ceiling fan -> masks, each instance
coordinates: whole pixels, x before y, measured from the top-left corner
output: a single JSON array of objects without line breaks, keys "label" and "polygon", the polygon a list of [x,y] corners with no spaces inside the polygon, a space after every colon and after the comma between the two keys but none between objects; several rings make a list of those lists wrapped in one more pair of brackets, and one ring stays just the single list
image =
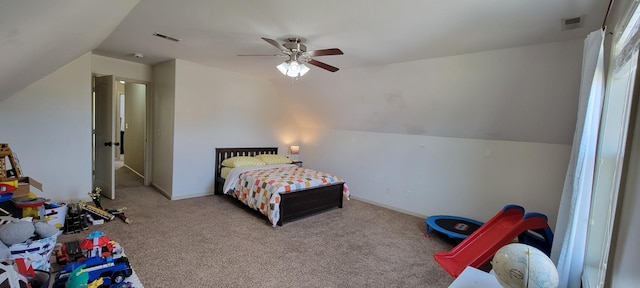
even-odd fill
[{"label": "ceiling fan", "polygon": [[283,74],[290,77],[297,77],[302,76],[307,73],[310,69],[304,64],[307,63],[334,73],[340,69],[333,66],[317,60],[312,57],[336,55],[343,55],[343,52],[337,48],[321,49],[319,50],[307,51],[307,47],[302,43],[302,39],[298,37],[289,37],[286,42],[281,45],[275,40],[263,37],[262,39],[281,51],[281,54],[259,55],[261,54],[243,54],[237,56],[269,56],[288,57],[288,60],[278,65],[277,68]]}]

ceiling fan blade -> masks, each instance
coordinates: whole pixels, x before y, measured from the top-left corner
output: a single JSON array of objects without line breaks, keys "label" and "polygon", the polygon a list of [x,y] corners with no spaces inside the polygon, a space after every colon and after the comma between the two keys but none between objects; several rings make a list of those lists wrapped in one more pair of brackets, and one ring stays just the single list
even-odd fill
[{"label": "ceiling fan blade", "polygon": [[325,63],[313,59],[309,59],[307,63],[321,68],[327,70],[331,72],[335,72],[339,70],[339,68],[335,67]]},{"label": "ceiling fan blade", "polygon": [[236,56],[260,56],[281,57],[286,57],[286,55],[280,54],[239,54]]},{"label": "ceiling fan blade", "polygon": [[276,41],[275,40],[263,37],[261,37],[262,39],[278,49],[282,51],[286,51],[288,49],[286,49],[282,46]]},{"label": "ceiling fan blade", "polygon": [[334,55],[342,55],[344,54],[340,49],[336,48],[331,48],[329,49],[323,49],[311,51],[308,51],[311,57],[323,56]]}]

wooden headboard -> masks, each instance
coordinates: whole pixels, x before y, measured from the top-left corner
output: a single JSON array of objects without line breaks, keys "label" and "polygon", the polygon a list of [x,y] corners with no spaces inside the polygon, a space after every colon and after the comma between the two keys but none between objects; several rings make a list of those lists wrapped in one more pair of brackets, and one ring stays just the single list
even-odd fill
[{"label": "wooden headboard", "polygon": [[228,158],[239,156],[253,156],[261,154],[278,154],[278,147],[251,147],[249,148],[216,148],[215,165],[215,181],[214,194],[222,194],[222,187],[224,183],[224,179],[220,177],[220,173],[222,165],[221,162]]}]

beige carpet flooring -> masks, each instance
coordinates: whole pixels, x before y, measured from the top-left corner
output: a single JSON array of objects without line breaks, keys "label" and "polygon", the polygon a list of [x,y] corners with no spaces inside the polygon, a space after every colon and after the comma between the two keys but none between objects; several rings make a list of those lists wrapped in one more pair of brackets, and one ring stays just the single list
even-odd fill
[{"label": "beige carpet flooring", "polygon": [[433,259],[434,253],[451,249],[454,244],[437,235],[429,239],[424,237],[425,222],[423,218],[408,215],[356,200],[345,201],[344,209],[335,209],[273,228],[266,219],[245,209],[226,196],[211,196],[171,201],[152,188],[143,186],[141,179],[124,167],[117,171],[117,191],[115,200],[103,199],[102,204],[105,208],[128,207],[126,214],[134,223],[126,224],[117,218],[103,225],[91,226],[89,230],[76,234],[60,235],[59,242],[81,239],[93,230],[102,231],[122,245],[144,287],[387,287],[446,287],[454,280]]}]

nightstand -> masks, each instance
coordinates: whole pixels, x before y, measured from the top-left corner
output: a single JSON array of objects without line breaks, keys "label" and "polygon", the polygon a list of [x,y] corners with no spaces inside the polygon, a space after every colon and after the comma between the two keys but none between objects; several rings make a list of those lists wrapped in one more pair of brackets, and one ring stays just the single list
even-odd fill
[{"label": "nightstand", "polygon": [[294,164],[300,167],[302,167],[302,163],[304,162],[300,161],[293,161],[292,164]]}]

